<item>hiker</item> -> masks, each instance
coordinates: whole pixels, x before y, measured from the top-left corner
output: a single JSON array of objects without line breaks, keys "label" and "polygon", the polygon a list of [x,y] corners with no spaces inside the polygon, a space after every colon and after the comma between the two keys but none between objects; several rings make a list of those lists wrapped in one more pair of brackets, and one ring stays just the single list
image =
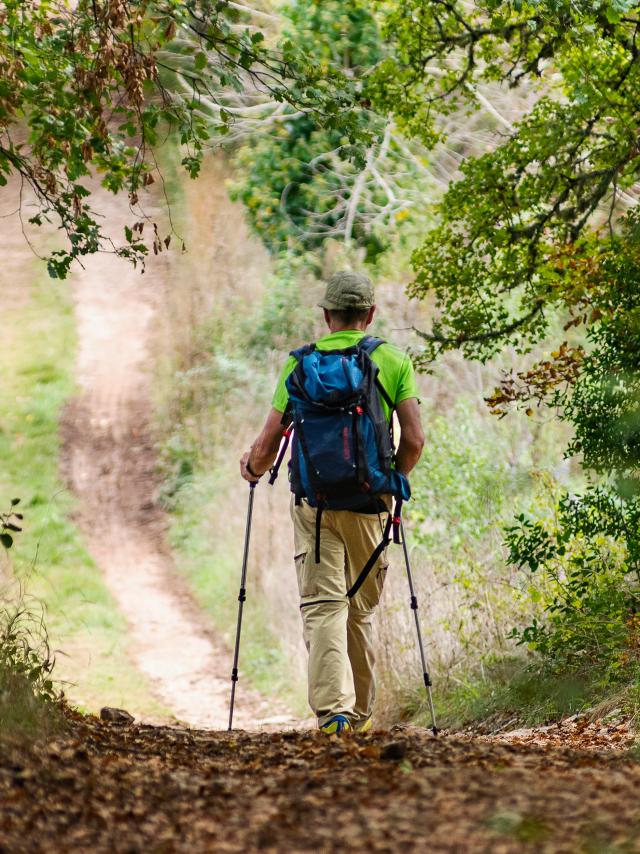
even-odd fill
[{"label": "hiker", "polygon": [[[293,351],[283,368],[263,430],[239,462],[243,478],[254,483],[273,466],[283,435],[288,437],[293,420],[293,443],[290,469],[296,569],[300,597],[304,639],[308,652],[308,697],[321,729],[328,734],[369,730],[375,693],[372,613],[379,602],[387,568],[386,550],[394,524],[397,540],[401,502],[410,496],[407,476],[418,462],[424,443],[414,371],[409,357],[395,346],[364,334],[376,312],[372,283],[364,274],[339,271],[328,280],[321,306],[329,333],[314,343]],[[400,427],[400,440],[392,463],[392,414],[395,409]],[[344,398],[344,385],[348,391],[357,389],[358,398]]]}]

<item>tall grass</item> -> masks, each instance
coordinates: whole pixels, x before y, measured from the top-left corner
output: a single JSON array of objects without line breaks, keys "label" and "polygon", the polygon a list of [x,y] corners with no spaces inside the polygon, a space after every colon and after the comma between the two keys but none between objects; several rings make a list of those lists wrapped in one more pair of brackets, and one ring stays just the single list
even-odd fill
[{"label": "tall grass", "polygon": [[[4,742],[32,742],[62,730],[64,723],[60,693],[54,684],[52,675],[55,661],[49,645],[41,609],[37,602],[28,601],[22,594],[13,590],[10,598],[12,603],[0,604],[0,740]],[[8,598],[6,589],[3,594]]]}]

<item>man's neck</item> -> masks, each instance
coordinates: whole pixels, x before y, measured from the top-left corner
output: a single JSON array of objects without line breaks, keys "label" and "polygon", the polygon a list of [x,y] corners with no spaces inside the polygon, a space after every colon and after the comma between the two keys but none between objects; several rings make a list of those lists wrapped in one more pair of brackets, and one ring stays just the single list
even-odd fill
[{"label": "man's neck", "polygon": [[343,332],[351,331],[364,333],[366,331],[366,327],[352,326],[337,326],[329,325],[329,333],[332,334],[336,333]]}]

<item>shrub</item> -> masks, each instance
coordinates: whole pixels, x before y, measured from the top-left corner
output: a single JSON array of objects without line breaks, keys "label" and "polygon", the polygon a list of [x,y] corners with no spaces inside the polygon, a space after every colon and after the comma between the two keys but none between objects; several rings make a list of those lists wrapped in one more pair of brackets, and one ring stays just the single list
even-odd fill
[{"label": "shrub", "polygon": [[55,660],[50,649],[42,616],[37,607],[25,604],[24,596],[14,603],[6,602],[0,605],[0,739],[8,740],[23,739],[32,740],[62,727],[61,696],[51,679]]},{"label": "shrub", "polygon": [[[548,593],[543,602],[545,620],[534,620],[525,629],[512,631],[512,638],[541,654],[544,667],[557,672],[564,670],[584,672],[597,668],[602,682],[618,682],[640,672],[640,590],[637,566],[630,557],[626,542],[612,533],[623,520],[626,527],[638,526],[634,503],[630,505],[604,488],[595,487],[581,495],[565,494],[560,500],[553,518],[533,520],[520,513],[516,523],[507,529],[510,562],[541,576]],[[608,518],[616,522],[609,533],[603,525],[593,523]]]}]

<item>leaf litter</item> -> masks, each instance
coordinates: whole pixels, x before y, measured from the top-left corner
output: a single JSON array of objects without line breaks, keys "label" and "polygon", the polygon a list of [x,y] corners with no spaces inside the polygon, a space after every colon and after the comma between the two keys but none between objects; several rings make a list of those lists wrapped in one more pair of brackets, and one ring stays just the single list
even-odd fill
[{"label": "leaf litter", "polygon": [[435,739],[428,731],[410,727],[330,739],[318,731],[257,732],[200,730],[118,723],[72,714],[68,732],[43,744],[5,747],[0,756],[0,852],[191,852],[400,851],[465,852],[640,852],[640,764],[632,751],[587,742],[581,747],[481,737],[443,734]]}]

